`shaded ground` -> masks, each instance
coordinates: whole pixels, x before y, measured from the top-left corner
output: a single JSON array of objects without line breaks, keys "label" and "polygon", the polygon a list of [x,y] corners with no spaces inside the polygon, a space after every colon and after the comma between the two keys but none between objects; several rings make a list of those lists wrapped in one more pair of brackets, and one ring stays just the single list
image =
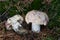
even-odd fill
[{"label": "shaded ground", "polygon": [[3,22],[1,23],[0,24],[0,40],[45,40],[45,39],[47,36],[52,34],[53,36],[54,33],[46,28],[46,27],[40,30],[43,31],[39,33],[39,34],[31,32],[30,30],[29,33],[25,35],[20,35],[16,33],[12,30],[11,31],[7,31],[4,26],[4,22]]}]

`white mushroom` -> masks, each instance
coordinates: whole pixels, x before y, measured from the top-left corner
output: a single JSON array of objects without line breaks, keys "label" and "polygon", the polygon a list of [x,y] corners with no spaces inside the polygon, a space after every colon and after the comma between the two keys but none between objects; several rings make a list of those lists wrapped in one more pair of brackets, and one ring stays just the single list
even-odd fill
[{"label": "white mushroom", "polygon": [[[6,22],[6,29],[9,30],[13,29],[16,32],[20,34],[22,32],[23,33],[23,32],[26,32],[27,30],[23,29],[23,28],[21,24],[23,22],[23,17],[19,15],[15,15],[7,20],[7,22]],[[25,31],[23,31],[23,30],[25,30]],[[22,27],[22,30],[21,30]],[[20,30],[21,30],[21,31]],[[23,31],[23,32],[22,31]]]},{"label": "white mushroom", "polygon": [[40,32],[40,25],[47,25],[47,24],[49,20],[49,19],[46,13],[35,10],[31,10],[33,11],[29,11],[26,16],[25,18],[25,22],[26,20],[27,24],[32,23],[32,31],[38,33]]},{"label": "white mushroom", "polygon": [[[7,22],[6,23],[6,28],[7,30],[11,30],[11,27],[9,26],[18,25],[21,27],[21,23],[23,22],[23,17],[19,15],[15,15],[12,17],[8,18]],[[21,22],[16,22],[19,20]],[[14,28],[15,28],[15,27],[14,26]]]}]

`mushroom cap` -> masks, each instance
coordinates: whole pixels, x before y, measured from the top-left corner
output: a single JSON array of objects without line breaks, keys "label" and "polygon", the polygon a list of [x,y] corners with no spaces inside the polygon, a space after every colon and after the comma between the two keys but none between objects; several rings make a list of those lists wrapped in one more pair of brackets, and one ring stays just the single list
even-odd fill
[{"label": "mushroom cap", "polygon": [[29,11],[26,16],[25,19],[25,20],[27,23],[27,24],[31,22],[32,23],[43,25],[46,25],[49,20],[49,19],[46,13],[35,10],[31,10],[33,11]]},{"label": "mushroom cap", "polygon": [[23,21],[23,17],[19,15],[15,15],[12,17],[8,18],[6,24],[5,22],[7,30],[10,30],[12,28],[9,26],[16,24],[14,23],[18,22],[19,19],[20,26]]},{"label": "mushroom cap", "polygon": [[7,20],[7,23],[12,23],[13,22],[14,23],[19,20],[20,21],[22,22],[23,21],[23,17],[19,15],[13,15],[15,16],[11,17]]}]

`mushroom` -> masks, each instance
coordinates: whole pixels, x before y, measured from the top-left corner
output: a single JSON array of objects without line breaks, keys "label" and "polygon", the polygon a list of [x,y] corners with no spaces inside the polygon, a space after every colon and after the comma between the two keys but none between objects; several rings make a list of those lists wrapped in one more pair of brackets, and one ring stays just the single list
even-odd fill
[{"label": "mushroom", "polygon": [[9,30],[13,29],[13,30],[19,34],[23,33],[27,33],[27,30],[24,29],[22,25],[21,25],[23,21],[23,17],[19,15],[14,15],[14,16],[8,19],[6,23],[6,29]]},{"label": "mushroom", "polygon": [[49,19],[46,13],[39,11],[35,10],[31,10],[33,11],[29,11],[26,15],[25,20],[27,23],[27,24],[32,23],[32,31],[38,33],[40,32],[40,28],[41,26],[39,25],[47,25],[48,21],[49,21]]}]

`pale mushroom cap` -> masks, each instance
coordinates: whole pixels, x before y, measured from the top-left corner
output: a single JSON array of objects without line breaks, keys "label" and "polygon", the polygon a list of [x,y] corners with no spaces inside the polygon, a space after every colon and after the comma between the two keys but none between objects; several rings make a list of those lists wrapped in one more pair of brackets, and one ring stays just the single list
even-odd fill
[{"label": "pale mushroom cap", "polygon": [[25,19],[27,23],[31,23],[29,22],[38,24],[42,25],[46,25],[49,20],[49,19],[46,13],[35,10],[31,10],[33,11],[29,11],[26,16]]},{"label": "pale mushroom cap", "polygon": [[23,17],[19,15],[14,15],[14,16],[9,18],[7,21],[8,23],[15,22],[19,20],[22,22],[23,21]]},{"label": "pale mushroom cap", "polygon": [[19,19],[20,23],[19,21],[20,25],[23,21],[23,17],[19,15],[15,15],[12,17],[8,18],[6,23],[6,27],[8,30],[11,29],[10,25],[14,25]]}]

